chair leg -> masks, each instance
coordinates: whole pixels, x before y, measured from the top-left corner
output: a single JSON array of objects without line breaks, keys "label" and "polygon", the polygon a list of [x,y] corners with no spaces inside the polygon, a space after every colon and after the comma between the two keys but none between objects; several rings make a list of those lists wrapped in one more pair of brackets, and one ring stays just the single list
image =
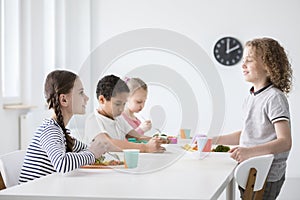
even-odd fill
[{"label": "chair leg", "polygon": [[266,180],[262,189],[256,192],[255,192],[254,196],[254,200],[262,200],[263,198],[264,191],[266,186]]},{"label": "chair leg", "polygon": [[241,199],[246,200],[252,200],[254,192],[253,192],[255,180],[256,180],[256,176],[257,170],[255,168],[251,168],[249,173],[247,182],[244,194],[243,193],[243,198]]},{"label": "chair leg", "polygon": [[6,188],[1,174],[0,172],[0,190],[5,189]]}]

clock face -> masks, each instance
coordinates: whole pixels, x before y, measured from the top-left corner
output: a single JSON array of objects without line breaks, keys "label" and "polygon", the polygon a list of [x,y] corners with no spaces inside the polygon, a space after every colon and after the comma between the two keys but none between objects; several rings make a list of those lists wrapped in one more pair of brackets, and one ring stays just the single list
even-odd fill
[{"label": "clock face", "polygon": [[221,64],[223,65],[230,66],[234,65],[239,62],[242,58],[243,52],[243,47],[241,43],[235,38],[231,37],[224,37],[219,40],[216,43],[214,47],[214,56],[217,61]]}]

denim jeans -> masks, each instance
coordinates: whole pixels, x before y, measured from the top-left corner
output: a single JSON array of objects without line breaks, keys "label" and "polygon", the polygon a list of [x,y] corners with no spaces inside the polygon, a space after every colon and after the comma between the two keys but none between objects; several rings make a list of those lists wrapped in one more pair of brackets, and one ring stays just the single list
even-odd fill
[{"label": "denim jeans", "polygon": [[[263,197],[263,200],[275,200],[279,194],[281,190],[283,184],[285,180],[285,173],[282,178],[278,181],[274,182],[267,182],[266,185]],[[239,186],[240,194],[241,199],[244,193],[244,189]]]}]

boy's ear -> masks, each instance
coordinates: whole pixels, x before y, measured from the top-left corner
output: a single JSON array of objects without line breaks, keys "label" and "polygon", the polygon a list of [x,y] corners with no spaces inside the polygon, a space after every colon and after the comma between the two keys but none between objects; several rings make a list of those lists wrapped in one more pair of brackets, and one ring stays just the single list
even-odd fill
[{"label": "boy's ear", "polygon": [[272,76],[271,75],[270,69],[266,66],[265,65],[265,68],[267,76],[268,77]]},{"label": "boy's ear", "polygon": [[99,95],[98,100],[100,104],[104,104],[106,100],[104,96],[103,95]]}]

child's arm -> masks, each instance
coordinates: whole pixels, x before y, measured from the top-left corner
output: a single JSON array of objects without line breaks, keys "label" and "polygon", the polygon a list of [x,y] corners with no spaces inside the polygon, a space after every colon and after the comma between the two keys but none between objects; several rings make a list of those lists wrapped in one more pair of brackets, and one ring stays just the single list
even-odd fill
[{"label": "child's arm", "polygon": [[241,136],[241,131],[237,131],[235,132],[234,132],[230,134],[218,136],[212,138],[212,143],[215,144],[232,145],[237,145],[239,144],[240,134]]},{"label": "child's arm", "polygon": [[64,136],[60,128],[51,126],[48,126],[46,130],[41,133],[40,141],[41,147],[46,153],[47,154],[49,159],[52,164],[54,169],[58,172],[62,172],[63,173],[68,172],[77,168],[83,165],[85,165],[90,164],[95,162],[95,156],[92,152],[87,150],[83,150],[78,152],[66,152],[66,148],[64,140]]},{"label": "child's arm", "polygon": [[144,144],[145,143],[135,143],[129,142],[125,140],[112,139],[111,137],[111,142],[116,146],[117,146],[121,149],[138,149],[141,151],[139,152],[145,153],[160,152],[164,152],[165,150],[164,148],[160,146],[161,143],[159,139],[154,139],[156,138],[151,139],[148,143]]},{"label": "child's arm", "polygon": [[232,153],[231,157],[238,161],[239,162],[241,162],[251,157],[268,154],[275,154],[285,152],[290,150],[291,149],[292,141],[290,127],[290,125],[288,121],[283,120],[274,123],[275,131],[276,131],[277,139],[271,141],[264,144],[261,144],[256,146],[245,148],[247,147],[237,147],[230,150]]},{"label": "child's arm", "polygon": [[143,135],[142,135],[138,133],[133,129],[132,130],[128,132],[127,136],[133,137],[137,139],[138,140],[147,140],[147,141],[151,139],[152,137],[147,136]]}]

